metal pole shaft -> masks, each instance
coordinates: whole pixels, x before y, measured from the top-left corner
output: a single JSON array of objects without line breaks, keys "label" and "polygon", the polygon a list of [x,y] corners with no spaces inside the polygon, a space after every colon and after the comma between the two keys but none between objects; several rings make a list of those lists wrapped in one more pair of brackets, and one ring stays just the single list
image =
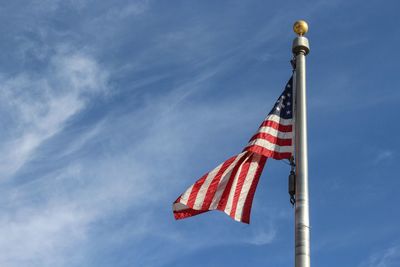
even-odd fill
[{"label": "metal pole shaft", "polygon": [[293,46],[293,52],[296,58],[296,83],[295,85],[296,91],[295,144],[296,178],[296,188],[295,219],[295,267],[310,267],[310,235],[309,212],[308,172],[307,130],[306,97],[306,56],[309,51],[308,39],[303,36],[299,36],[294,39]]}]

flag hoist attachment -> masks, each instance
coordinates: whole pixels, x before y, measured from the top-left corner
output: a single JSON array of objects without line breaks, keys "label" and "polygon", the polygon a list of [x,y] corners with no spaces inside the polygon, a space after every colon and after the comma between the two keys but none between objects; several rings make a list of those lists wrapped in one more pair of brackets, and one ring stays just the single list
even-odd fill
[{"label": "flag hoist attachment", "polygon": [[298,36],[293,40],[292,51],[295,58],[295,108],[295,166],[296,170],[295,175],[295,267],[310,267],[310,233],[309,210],[308,174],[308,159],[307,136],[307,122],[306,99],[306,56],[310,51],[308,39],[304,36],[308,30],[308,26],[305,21],[299,20],[294,24],[293,29]]},{"label": "flag hoist attachment", "polygon": [[290,196],[290,202],[294,207],[295,203],[295,168],[294,157],[291,157],[290,160],[290,164],[291,168],[288,181],[288,192]]}]

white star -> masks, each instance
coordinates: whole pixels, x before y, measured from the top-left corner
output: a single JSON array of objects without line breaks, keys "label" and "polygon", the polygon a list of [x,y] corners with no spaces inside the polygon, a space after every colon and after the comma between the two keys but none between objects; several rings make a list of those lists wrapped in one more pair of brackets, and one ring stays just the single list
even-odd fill
[{"label": "white star", "polygon": [[290,88],[292,86],[289,84],[287,84],[287,88]]},{"label": "white star", "polygon": [[288,111],[285,113],[289,114],[292,112]]},{"label": "white star", "polygon": [[283,99],[285,99],[285,96],[283,95],[280,97]]},{"label": "white star", "polygon": [[287,96],[290,97],[292,95],[289,93],[287,93]]},{"label": "white star", "polygon": [[292,104],[289,102],[287,102],[286,105],[289,106]]},{"label": "white star", "polygon": [[280,111],[280,107],[279,106],[275,108],[277,109],[275,110]]}]

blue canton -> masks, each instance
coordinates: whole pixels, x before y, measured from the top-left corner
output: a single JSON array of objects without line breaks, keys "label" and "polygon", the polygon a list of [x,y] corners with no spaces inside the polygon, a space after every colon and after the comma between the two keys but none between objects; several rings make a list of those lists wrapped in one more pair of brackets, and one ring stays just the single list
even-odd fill
[{"label": "blue canton", "polygon": [[278,99],[269,114],[269,115],[273,114],[278,116],[284,119],[292,119],[293,117],[293,78],[291,77],[289,81],[287,83],[283,92]]}]

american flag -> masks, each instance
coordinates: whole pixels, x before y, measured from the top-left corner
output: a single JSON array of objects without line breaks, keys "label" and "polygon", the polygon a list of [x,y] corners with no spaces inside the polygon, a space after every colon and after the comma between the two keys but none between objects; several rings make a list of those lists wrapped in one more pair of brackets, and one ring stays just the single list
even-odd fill
[{"label": "american flag", "polygon": [[260,126],[256,134],[252,137],[242,153],[230,158],[203,176],[185,191],[173,204],[173,211],[175,219],[181,219],[189,217],[212,210],[219,210],[224,212],[237,221],[249,223],[252,203],[256,188],[261,174],[267,158],[282,159],[289,159],[293,153],[293,98],[292,77],[286,85],[284,90],[269,113]]}]

